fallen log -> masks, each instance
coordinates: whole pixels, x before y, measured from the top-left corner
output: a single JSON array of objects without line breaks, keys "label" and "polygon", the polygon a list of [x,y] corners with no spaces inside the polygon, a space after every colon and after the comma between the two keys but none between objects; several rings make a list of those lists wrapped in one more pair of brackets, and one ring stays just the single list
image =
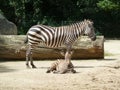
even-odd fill
[{"label": "fallen log", "polygon": [[[72,49],[73,49],[74,53],[72,57],[72,59],[99,59],[104,58],[104,37],[102,36],[97,36],[97,37],[96,41],[91,41],[87,36],[83,36],[81,37],[77,40],[75,42]],[[25,36],[26,35],[0,35],[0,59],[25,59],[26,45],[23,45],[23,46],[19,53],[15,53],[16,49],[20,47],[21,47],[22,43],[24,42]],[[36,59],[54,59],[63,58],[65,57],[61,55],[60,52],[63,51],[65,52],[65,47],[64,45],[60,47],[56,48],[51,48],[45,47],[45,44],[41,43],[43,44],[39,44],[39,46],[33,50],[33,58]]]}]

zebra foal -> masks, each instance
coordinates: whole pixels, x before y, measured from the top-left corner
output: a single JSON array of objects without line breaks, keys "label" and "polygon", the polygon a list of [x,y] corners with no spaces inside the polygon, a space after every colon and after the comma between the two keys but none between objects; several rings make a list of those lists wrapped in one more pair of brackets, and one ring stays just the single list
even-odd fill
[{"label": "zebra foal", "polygon": [[70,60],[69,59],[71,59],[73,52],[72,50],[69,54],[67,51],[68,55],[68,57],[67,55],[68,60],[59,59],[51,64],[51,65],[46,72],[47,73],[53,72],[54,73],[58,74],[71,73],[76,73],[76,70],[74,70],[74,66]]},{"label": "zebra foal", "polygon": [[75,41],[79,36],[84,35],[84,34],[89,36],[89,39],[90,37],[92,41],[96,40],[96,36],[94,30],[93,22],[89,20],[85,20],[83,21],[82,21],[78,23],[76,23],[69,25],[57,27],[54,27],[42,25],[37,25],[33,26],[29,29],[27,33],[25,42],[23,43],[28,43],[28,47],[26,53],[26,64],[28,68],[29,66],[29,60],[30,60],[32,68],[36,68],[37,67],[33,64],[32,55],[32,51],[35,46],[36,48],[36,45],[42,42],[43,42],[47,45],[45,46],[52,47],[57,47],[61,45],[62,44],[63,44],[67,47],[66,48],[65,60],[71,60],[68,58],[68,54],[70,53],[72,46]]}]

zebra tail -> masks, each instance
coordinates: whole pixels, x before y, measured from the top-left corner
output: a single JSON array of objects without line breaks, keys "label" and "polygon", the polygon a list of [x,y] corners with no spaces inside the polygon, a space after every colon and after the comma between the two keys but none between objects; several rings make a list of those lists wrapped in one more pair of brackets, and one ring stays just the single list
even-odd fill
[{"label": "zebra tail", "polygon": [[18,46],[15,51],[15,53],[19,53],[21,49],[25,49],[26,46],[24,45],[27,44],[28,40],[28,36],[27,35],[23,43]]},{"label": "zebra tail", "polygon": [[28,40],[28,35],[27,35],[24,41],[24,44],[27,44]]}]

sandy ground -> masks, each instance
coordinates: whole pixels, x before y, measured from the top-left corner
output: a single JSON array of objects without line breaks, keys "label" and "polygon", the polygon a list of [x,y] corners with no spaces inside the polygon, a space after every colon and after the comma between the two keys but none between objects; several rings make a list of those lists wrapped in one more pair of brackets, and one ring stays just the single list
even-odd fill
[{"label": "sandy ground", "polygon": [[120,41],[118,40],[108,40],[106,41],[105,42],[105,53],[109,53],[108,56],[105,56],[105,59],[95,60],[97,59],[87,60],[72,60],[72,61],[75,66],[75,70],[78,72],[75,74],[55,74],[51,73],[49,74],[45,73],[47,69],[47,67],[54,61],[35,61],[35,63],[38,68],[39,69],[26,69],[25,65],[25,61],[1,61],[0,64],[0,90],[120,90],[120,47]]}]

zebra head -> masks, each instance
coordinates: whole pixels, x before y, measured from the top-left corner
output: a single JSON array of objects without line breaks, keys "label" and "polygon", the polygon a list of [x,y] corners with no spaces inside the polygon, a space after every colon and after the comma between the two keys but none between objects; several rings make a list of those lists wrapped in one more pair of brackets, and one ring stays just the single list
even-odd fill
[{"label": "zebra head", "polygon": [[89,20],[84,20],[85,27],[84,30],[84,34],[88,36],[90,38],[91,38],[92,41],[95,41],[96,39],[96,37],[94,29],[93,22]]}]

